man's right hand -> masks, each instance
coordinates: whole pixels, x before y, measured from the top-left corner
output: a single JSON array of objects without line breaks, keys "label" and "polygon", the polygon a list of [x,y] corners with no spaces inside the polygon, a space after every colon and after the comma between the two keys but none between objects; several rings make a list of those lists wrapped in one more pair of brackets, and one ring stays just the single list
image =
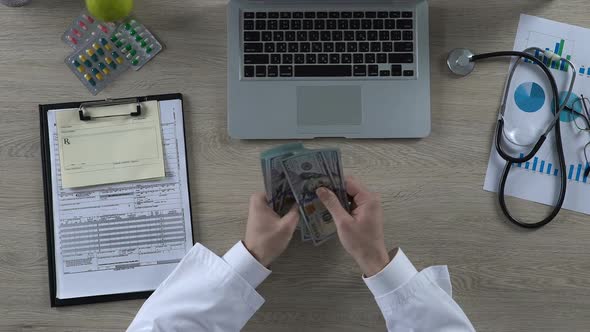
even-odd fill
[{"label": "man's right hand", "polygon": [[354,208],[350,214],[344,209],[337,197],[333,192],[325,188],[320,188],[315,192],[331,214],[335,222],[340,240],[344,248],[355,260],[366,277],[370,277],[383,269],[389,262],[389,257],[384,243],[383,226],[383,212],[378,194],[370,192],[366,187],[353,177],[346,177],[347,192],[353,198]]}]

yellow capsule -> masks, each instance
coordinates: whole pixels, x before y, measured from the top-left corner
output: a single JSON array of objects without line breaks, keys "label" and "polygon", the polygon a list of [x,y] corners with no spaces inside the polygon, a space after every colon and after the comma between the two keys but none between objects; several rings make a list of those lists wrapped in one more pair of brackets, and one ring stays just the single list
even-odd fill
[{"label": "yellow capsule", "polygon": [[107,51],[111,51],[112,49],[111,45],[110,44],[106,44],[104,47]]},{"label": "yellow capsule", "polygon": [[87,73],[85,75],[84,73],[84,78],[89,81],[92,79],[91,75]]},{"label": "yellow capsule", "polygon": [[112,63],[112,59],[109,57],[107,57],[106,56],[105,61],[107,64],[111,64]]},{"label": "yellow capsule", "polygon": [[80,73],[84,73],[85,72],[85,68],[82,66],[78,66],[77,69]]},{"label": "yellow capsule", "polygon": [[84,55],[80,54],[79,57],[79,59],[83,62],[87,60],[87,59]]},{"label": "yellow capsule", "polygon": [[87,49],[86,51],[87,55],[92,57],[94,55],[94,51],[91,49]]},{"label": "yellow capsule", "polygon": [[100,47],[98,43],[93,43],[92,46],[95,50],[98,50]]},{"label": "yellow capsule", "polygon": [[122,57],[118,57],[117,56],[116,61],[118,64],[122,64],[124,61]]},{"label": "yellow capsule", "polygon": [[102,74],[99,73],[95,75],[98,80],[101,81],[103,80],[103,78]]},{"label": "yellow capsule", "polygon": [[107,75],[111,72],[110,71],[108,68],[105,68],[103,69],[102,70],[105,75]]}]

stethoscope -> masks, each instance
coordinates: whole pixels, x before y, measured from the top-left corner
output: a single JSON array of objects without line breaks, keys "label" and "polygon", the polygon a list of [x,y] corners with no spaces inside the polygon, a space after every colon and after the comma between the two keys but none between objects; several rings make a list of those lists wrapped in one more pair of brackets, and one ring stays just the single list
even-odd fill
[{"label": "stethoscope", "polygon": [[[476,61],[499,57],[518,57],[510,67],[509,74],[503,92],[502,102],[500,106],[495,135],[495,147],[497,152],[506,162],[502,174],[499,186],[498,195],[500,206],[504,214],[512,223],[525,228],[539,228],[552,221],[559,212],[564,202],[567,186],[566,172],[560,172],[560,189],[557,201],[550,213],[543,219],[537,222],[525,222],[517,219],[510,212],[505,201],[505,188],[507,179],[513,164],[526,162],[532,159],[542,146],[551,130],[555,129],[557,157],[560,169],[565,170],[565,159],[561,135],[560,118],[561,112],[566,106],[574,86],[576,74],[576,69],[571,61],[558,55],[553,52],[534,47],[530,47],[521,52],[517,51],[502,51],[479,54],[474,54],[468,49],[456,49],[451,51],[447,59],[447,65],[452,72],[464,77],[472,72]],[[544,72],[550,83],[553,96],[553,103],[554,117],[526,155],[515,157],[505,151],[502,142],[504,138],[511,143],[522,147],[532,145],[532,143],[524,144],[518,141],[513,133],[505,133],[505,113],[509,90],[515,71],[521,62],[522,57],[538,65],[540,69]],[[562,103],[559,102],[559,95],[556,81],[549,69],[543,62],[529,52],[537,52],[543,55],[551,61],[563,61],[567,63],[573,72],[568,91]],[[566,110],[573,112],[570,108]]]}]

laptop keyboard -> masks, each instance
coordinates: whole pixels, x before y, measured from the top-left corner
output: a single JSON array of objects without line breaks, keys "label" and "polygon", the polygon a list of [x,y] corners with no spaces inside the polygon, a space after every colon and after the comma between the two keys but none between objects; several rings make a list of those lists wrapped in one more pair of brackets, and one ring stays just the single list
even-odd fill
[{"label": "laptop keyboard", "polygon": [[415,30],[414,13],[410,11],[243,11],[242,15],[242,49],[243,55],[242,78],[252,80],[306,78],[330,78],[395,79],[415,77]]}]

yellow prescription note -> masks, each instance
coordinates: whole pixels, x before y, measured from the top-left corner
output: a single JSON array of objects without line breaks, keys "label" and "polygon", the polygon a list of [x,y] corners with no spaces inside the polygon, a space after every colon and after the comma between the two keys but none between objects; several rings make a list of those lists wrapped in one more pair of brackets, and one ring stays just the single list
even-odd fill
[{"label": "yellow prescription note", "polygon": [[136,103],[92,108],[87,109],[85,114],[93,118],[89,121],[82,121],[79,117],[78,109],[56,112],[56,119],[59,147],[62,187],[69,188],[160,178],[165,176],[159,105],[157,101],[141,102],[142,112],[137,118],[128,115],[136,110]]}]

